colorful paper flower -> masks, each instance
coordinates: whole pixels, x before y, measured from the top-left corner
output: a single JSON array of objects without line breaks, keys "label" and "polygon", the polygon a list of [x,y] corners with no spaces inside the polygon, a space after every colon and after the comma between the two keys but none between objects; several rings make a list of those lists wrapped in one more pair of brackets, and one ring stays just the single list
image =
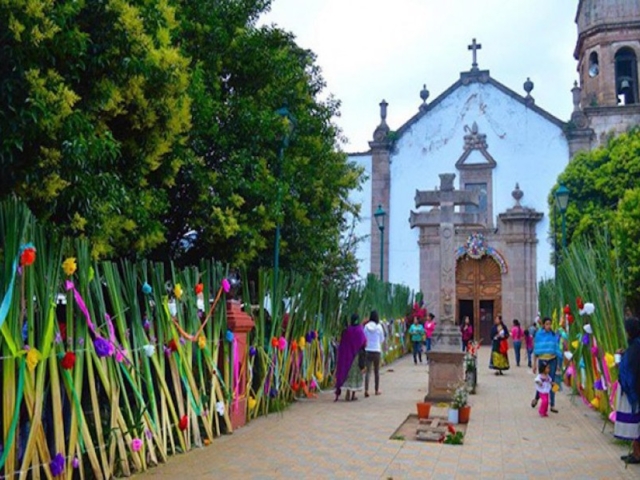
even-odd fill
[{"label": "colorful paper flower", "polygon": [[74,457],[72,461],[72,466],[75,470],[76,469],[79,467],[80,463],[78,458],[76,457]]},{"label": "colorful paper flower", "polygon": [[566,370],[565,374],[570,377],[574,375],[575,371],[575,370],[573,365],[569,365]]},{"label": "colorful paper flower", "polygon": [[315,379],[312,379],[310,383],[310,388],[313,389],[317,389],[318,387],[318,385]]},{"label": "colorful paper flower", "polygon": [[76,361],[76,356],[74,352],[69,351],[67,352],[66,352],[61,361],[61,365],[63,369],[67,370],[71,370],[74,366]]},{"label": "colorful paper flower", "polygon": [[595,390],[601,390],[601,391],[605,389],[603,383],[602,379],[598,379],[594,381],[593,386]]},{"label": "colorful paper flower", "polygon": [[152,287],[146,282],[144,282],[142,286],[142,290],[143,294],[148,295],[152,293]]},{"label": "colorful paper flower", "polygon": [[323,372],[319,371],[316,372],[316,377],[318,381],[318,382],[322,382],[324,377],[323,376]]},{"label": "colorful paper flower", "polygon": [[234,341],[234,335],[232,331],[231,330],[227,330],[225,336],[226,341],[230,343]]},{"label": "colorful paper flower", "polygon": [[41,353],[35,348],[29,348],[26,354],[26,363],[29,371],[33,372],[38,364],[42,357]]},{"label": "colorful paper flower", "polygon": [[599,352],[598,347],[594,345],[594,346],[591,347],[591,352],[593,356],[597,356]]},{"label": "colorful paper flower", "polygon": [[252,345],[249,349],[249,355],[252,357],[256,355],[257,353],[257,349],[253,346]]},{"label": "colorful paper flower", "polygon": [[600,401],[598,397],[594,397],[590,402],[594,409],[598,409],[600,405]]},{"label": "colorful paper flower", "polygon": [[132,441],[131,446],[133,451],[136,452],[140,451],[143,445],[143,441],[139,438],[134,438]]},{"label": "colorful paper flower", "polygon": [[61,475],[63,473],[65,466],[65,457],[61,453],[57,453],[51,461],[50,464],[50,468],[51,472],[54,477]]},{"label": "colorful paper flower", "polygon": [[306,340],[304,336],[301,336],[298,341],[298,347],[303,351],[306,346]]},{"label": "colorful paper flower", "polygon": [[582,338],[582,343],[585,345],[589,345],[589,335],[586,333],[585,333]]},{"label": "colorful paper flower", "polygon": [[206,343],[207,343],[205,335],[200,335],[198,339],[198,346],[200,349],[204,349],[206,347]]},{"label": "colorful paper flower", "polygon": [[29,244],[23,248],[20,254],[20,266],[29,266],[33,264],[35,260],[36,256],[36,248]]},{"label": "colorful paper flower", "polygon": [[274,387],[272,387],[269,392],[269,394],[270,398],[274,398],[277,397],[278,393],[278,390]]},{"label": "colorful paper flower", "polygon": [[287,347],[287,341],[285,337],[280,337],[278,340],[278,348],[280,351],[284,351]]},{"label": "colorful paper flower", "polygon": [[585,324],[583,327],[584,331],[588,334],[593,334],[593,332],[592,328],[590,324]]},{"label": "colorful paper flower", "polygon": [[99,336],[94,339],[94,346],[96,353],[100,358],[110,356],[114,353],[114,348],[112,344],[107,340]]},{"label": "colorful paper flower", "polygon": [[571,342],[571,345],[574,350],[577,350],[579,346],[579,341],[577,340]]},{"label": "colorful paper flower", "polygon": [[275,348],[279,347],[278,346],[279,341],[277,337],[273,337],[271,340],[271,346]]},{"label": "colorful paper flower", "polygon": [[216,403],[216,411],[219,415],[223,416],[225,413],[225,406],[224,402],[220,401],[219,401],[217,402]]},{"label": "colorful paper flower", "polygon": [[254,397],[250,396],[248,399],[248,406],[250,410],[252,410],[256,407],[257,403],[257,401]]},{"label": "colorful paper flower", "polygon": [[585,303],[584,306],[583,311],[584,311],[586,315],[592,315],[595,311],[595,305],[592,303]]},{"label": "colorful paper flower", "polygon": [[568,304],[566,305],[565,306],[563,310],[564,314],[567,315],[571,313],[571,310]]},{"label": "colorful paper flower", "polygon": [[173,299],[168,302],[168,309],[171,316],[172,317],[176,317],[177,313],[177,306],[175,300],[174,301]]},{"label": "colorful paper flower", "polygon": [[174,287],[173,292],[176,299],[180,300],[183,294],[183,290],[180,284],[176,284]]},{"label": "colorful paper flower", "polygon": [[200,283],[196,284],[194,289],[196,294],[197,295],[198,295],[202,294],[204,290],[204,286],[203,283]]},{"label": "colorful paper flower", "polygon": [[615,411],[610,412],[608,419],[613,423],[615,423],[617,415],[615,414],[618,413],[614,410]]},{"label": "colorful paper flower", "polygon": [[570,326],[571,325],[574,323],[574,318],[572,314],[568,314],[567,316],[567,320]]},{"label": "colorful paper flower", "polygon": [[581,297],[577,297],[576,299],[576,303],[578,310],[582,310],[584,307],[584,303]]},{"label": "colorful paper flower", "polygon": [[221,283],[222,288],[225,293],[229,293],[230,289],[230,282],[225,278],[224,278]]},{"label": "colorful paper flower", "polygon": [[573,353],[569,352],[570,351],[565,351],[564,354],[565,358],[570,361],[573,357]]},{"label": "colorful paper flower", "polygon": [[147,357],[152,357],[154,354],[156,350],[156,348],[154,345],[150,344],[147,344],[142,347],[142,348]]},{"label": "colorful paper flower", "polygon": [[71,276],[76,272],[77,268],[76,258],[74,257],[68,257],[62,264],[62,268],[64,272],[67,276]]},{"label": "colorful paper flower", "polygon": [[181,431],[185,431],[187,429],[189,421],[188,418],[188,417],[185,413],[180,419],[179,424],[178,426]]},{"label": "colorful paper flower", "polygon": [[151,324],[147,318],[145,318],[143,322],[143,327],[147,332],[150,329],[151,325]]},{"label": "colorful paper flower", "polygon": [[176,341],[174,340],[176,339],[171,339],[168,344],[168,347],[171,353],[179,351],[178,350],[178,346]]},{"label": "colorful paper flower", "polygon": [[300,388],[300,384],[298,382],[294,381],[291,383],[291,387],[294,392],[297,392]]},{"label": "colorful paper flower", "polygon": [[615,358],[612,354],[607,352],[606,354],[605,352],[604,359],[606,364],[609,369],[613,368],[615,365]]},{"label": "colorful paper flower", "polygon": [[292,352],[297,350],[298,346],[297,342],[294,338],[291,343],[291,350]]}]

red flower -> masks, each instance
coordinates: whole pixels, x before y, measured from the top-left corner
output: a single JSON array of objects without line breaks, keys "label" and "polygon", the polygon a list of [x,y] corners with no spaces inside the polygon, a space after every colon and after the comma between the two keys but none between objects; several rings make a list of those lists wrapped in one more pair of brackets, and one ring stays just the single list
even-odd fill
[{"label": "red flower", "polygon": [[455,435],[456,431],[452,424],[448,424],[447,429],[450,434]]},{"label": "red flower", "polygon": [[197,283],[195,287],[195,293],[198,295],[203,293],[204,287],[203,283]]},{"label": "red flower", "polygon": [[306,382],[305,380],[301,380],[300,383],[300,388],[302,388],[304,390],[307,386]]},{"label": "red flower", "polygon": [[171,351],[172,352],[177,352],[178,348],[175,339],[173,339],[168,343],[168,347]]},{"label": "red flower", "polygon": [[570,326],[574,321],[574,317],[570,314],[567,315],[567,320]]},{"label": "red flower", "polygon": [[293,340],[292,341],[290,347],[292,352],[296,351],[298,347],[297,341],[295,339]]},{"label": "red flower", "polygon": [[61,365],[63,369],[67,370],[71,370],[74,366],[76,361],[76,357],[75,353],[69,351],[65,353],[65,354],[61,361]]},{"label": "red flower", "polygon": [[34,263],[36,256],[36,252],[35,248],[31,247],[28,247],[23,250],[20,256],[20,265],[24,266],[28,266]]},{"label": "red flower", "polygon": [[579,310],[582,310],[584,307],[584,303],[581,297],[577,297],[576,299],[576,303]]},{"label": "red flower", "polygon": [[568,304],[566,306],[565,304],[564,310],[564,314],[568,315],[569,314],[571,313],[571,310]]},{"label": "red flower", "polygon": [[273,337],[271,341],[271,346],[275,348],[277,348],[279,343],[279,339],[277,337]]},{"label": "red flower", "polygon": [[178,426],[181,431],[185,431],[187,429],[188,425],[188,418],[186,414],[181,417],[181,418]]},{"label": "red flower", "polygon": [[293,383],[292,381],[291,387],[294,392],[296,392],[300,389],[300,385],[299,383],[294,381]]}]

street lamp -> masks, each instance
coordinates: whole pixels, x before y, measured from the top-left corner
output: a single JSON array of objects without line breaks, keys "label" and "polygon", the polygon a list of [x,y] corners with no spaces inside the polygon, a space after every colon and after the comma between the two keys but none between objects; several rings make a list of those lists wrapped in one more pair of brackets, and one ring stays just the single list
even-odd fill
[{"label": "street lamp", "polygon": [[386,213],[382,206],[383,205],[379,205],[374,215],[378,228],[380,232],[380,280],[384,282],[384,237],[385,221]]},{"label": "street lamp", "polygon": [[279,270],[279,266],[281,215],[282,190],[281,183],[281,176],[284,151],[289,145],[289,141],[295,126],[295,119],[289,110],[286,104],[279,108],[276,112],[283,120],[286,124],[286,128],[279,149],[277,163],[275,166],[274,172],[277,184],[276,217],[276,228],[275,235],[274,258],[273,284],[272,299],[272,309],[271,313],[272,319],[272,325],[275,325],[274,319],[276,314],[275,308],[276,306],[276,290]]},{"label": "street lamp", "polygon": [[568,188],[561,183],[560,186],[556,189],[555,196],[556,204],[562,216],[562,244],[563,250],[566,249],[566,212],[569,200],[570,192]]}]

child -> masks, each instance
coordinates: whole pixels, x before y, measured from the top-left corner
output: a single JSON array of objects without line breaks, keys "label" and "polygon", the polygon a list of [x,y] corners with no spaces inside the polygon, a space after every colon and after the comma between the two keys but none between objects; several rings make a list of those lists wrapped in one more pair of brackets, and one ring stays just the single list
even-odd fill
[{"label": "child", "polygon": [[418,322],[418,317],[414,317],[413,323],[409,329],[408,333],[409,333],[412,344],[413,356],[414,364],[418,364],[418,357],[421,364],[422,362],[422,343],[425,337],[425,332],[423,326]]},{"label": "child", "polygon": [[539,394],[541,400],[541,404],[539,408],[539,413],[541,417],[548,417],[549,397],[552,387],[552,380],[549,374],[550,372],[550,365],[546,362],[540,364],[540,372],[535,379],[536,389]]},{"label": "child", "polygon": [[532,366],[533,342],[533,338],[529,331],[530,330],[525,330],[524,333],[525,345],[527,353],[528,367],[529,368],[533,367]]},{"label": "child", "polygon": [[427,352],[431,350],[431,339],[436,327],[435,315],[433,313],[429,313],[426,321],[424,325],[424,328],[426,336],[426,350]]}]

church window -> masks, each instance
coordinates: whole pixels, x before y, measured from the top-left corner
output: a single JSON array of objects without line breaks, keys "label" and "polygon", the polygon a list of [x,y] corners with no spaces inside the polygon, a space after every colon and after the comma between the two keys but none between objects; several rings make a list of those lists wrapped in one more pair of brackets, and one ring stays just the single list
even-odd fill
[{"label": "church window", "polygon": [[589,65],[588,72],[590,77],[595,77],[598,75],[599,71],[599,63],[598,56],[597,52],[591,52],[590,56],[589,57]]},{"label": "church window", "polygon": [[616,52],[615,59],[616,92],[618,97],[618,103],[621,105],[628,105],[637,103],[637,61],[635,53],[631,48],[623,47]]},{"label": "church window", "polygon": [[465,213],[473,213],[484,214],[486,217],[487,209],[487,183],[465,183],[465,190],[474,190],[479,192],[479,206],[469,205],[465,206]]}]

